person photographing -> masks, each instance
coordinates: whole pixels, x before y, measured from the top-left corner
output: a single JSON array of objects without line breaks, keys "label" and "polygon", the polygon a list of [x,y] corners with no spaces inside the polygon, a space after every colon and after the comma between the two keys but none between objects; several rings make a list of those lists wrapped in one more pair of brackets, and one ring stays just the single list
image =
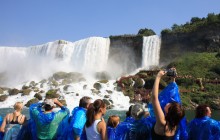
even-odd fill
[{"label": "person photographing", "polygon": [[[175,102],[171,102],[164,107],[163,105],[162,107],[158,97],[159,91],[159,84],[161,79],[166,73],[169,74],[172,72],[176,71],[176,69],[175,68],[171,68],[170,71],[171,72],[162,70],[160,71],[159,71],[156,77],[153,88],[152,99],[152,103],[156,119],[156,122],[153,128],[152,129],[152,139],[155,140],[170,140],[174,139],[175,134],[178,126],[181,120],[184,116],[185,115],[184,111],[182,107],[179,103]],[[172,78],[174,82],[175,80],[175,76],[173,76]],[[163,111],[164,109],[164,113]]]}]

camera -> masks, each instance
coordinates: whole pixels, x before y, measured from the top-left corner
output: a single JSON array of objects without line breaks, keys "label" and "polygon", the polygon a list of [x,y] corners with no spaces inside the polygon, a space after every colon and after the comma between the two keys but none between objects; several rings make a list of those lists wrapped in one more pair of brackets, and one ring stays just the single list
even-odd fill
[{"label": "camera", "polygon": [[169,69],[165,70],[167,76],[174,77],[178,76],[177,75],[177,73],[175,69]]}]

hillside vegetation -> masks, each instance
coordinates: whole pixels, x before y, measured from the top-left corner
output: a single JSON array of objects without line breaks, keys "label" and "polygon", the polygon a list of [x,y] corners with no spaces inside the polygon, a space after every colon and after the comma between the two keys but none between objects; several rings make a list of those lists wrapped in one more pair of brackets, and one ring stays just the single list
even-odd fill
[{"label": "hillside vegetation", "polygon": [[184,107],[189,109],[193,107],[197,104],[206,104],[210,105],[213,109],[220,109],[220,76],[220,60],[219,53],[190,53],[184,55],[176,60],[170,64],[170,66],[174,66],[177,68],[179,77],[178,77],[176,81],[179,86]]}]

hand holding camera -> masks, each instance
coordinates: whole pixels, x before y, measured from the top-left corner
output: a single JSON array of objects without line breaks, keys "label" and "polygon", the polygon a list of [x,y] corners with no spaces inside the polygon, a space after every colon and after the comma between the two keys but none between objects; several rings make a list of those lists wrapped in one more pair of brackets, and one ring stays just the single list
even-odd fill
[{"label": "hand holding camera", "polygon": [[167,76],[173,77],[177,77],[177,73],[175,68],[169,68],[171,69],[167,69],[163,71],[165,72]]}]

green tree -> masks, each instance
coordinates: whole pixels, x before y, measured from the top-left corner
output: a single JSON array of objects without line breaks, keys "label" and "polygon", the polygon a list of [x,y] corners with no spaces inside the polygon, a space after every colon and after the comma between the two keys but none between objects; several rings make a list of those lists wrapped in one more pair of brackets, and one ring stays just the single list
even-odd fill
[{"label": "green tree", "polygon": [[147,36],[156,35],[156,33],[151,29],[144,28],[146,29],[141,29],[138,31],[138,35]]}]

